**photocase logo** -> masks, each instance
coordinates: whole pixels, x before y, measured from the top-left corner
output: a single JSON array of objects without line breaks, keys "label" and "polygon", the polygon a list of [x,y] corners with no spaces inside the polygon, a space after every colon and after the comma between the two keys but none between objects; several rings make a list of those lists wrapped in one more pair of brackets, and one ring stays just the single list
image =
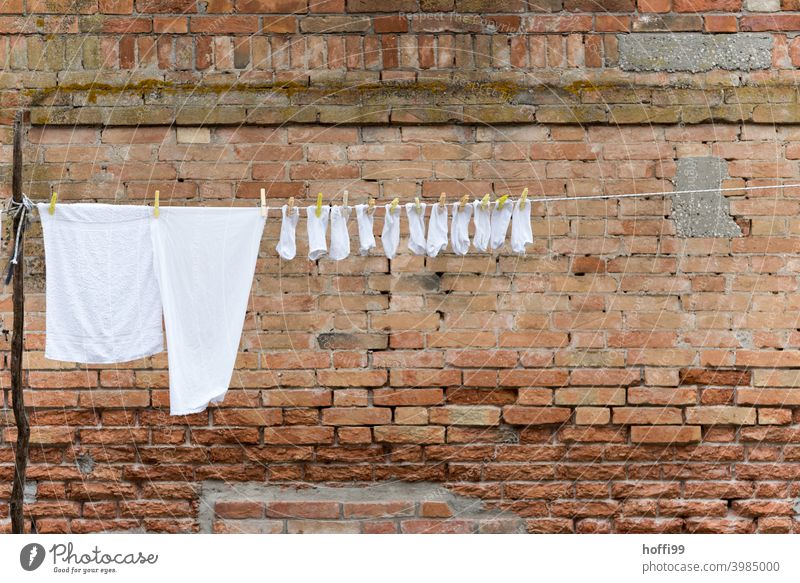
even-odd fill
[{"label": "photocase logo", "polygon": [[30,543],[23,547],[20,553],[20,563],[23,569],[27,571],[33,571],[40,567],[44,560],[46,553],[44,547],[37,543]]}]

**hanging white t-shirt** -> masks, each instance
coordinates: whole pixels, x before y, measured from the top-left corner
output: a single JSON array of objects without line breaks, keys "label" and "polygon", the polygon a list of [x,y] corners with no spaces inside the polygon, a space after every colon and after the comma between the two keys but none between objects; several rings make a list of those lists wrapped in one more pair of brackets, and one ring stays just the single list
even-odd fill
[{"label": "hanging white t-shirt", "polygon": [[53,215],[49,215],[49,203],[38,203],[37,207],[41,218],[44,242],[46,274],[45,357],[49,359],[90,364],[108,364],[134,360],[163,351],[164,347],[161,319],[162,309],[159,290],[153,266],[153,248],[150,236],[150,222],[154,213],[150,206],[86,203],[58,204]]},{"label": "hanging white t-shirt", "polygon": [[480,199],[473,202],[473,219],[475,227],[475,231],[473,239],[473,244],[479,252],[485,252],[489,249],[491,237],[491,204],[484,208],[481,204]]},{"label": "hanging white t-shirt", "polygon": [[455,202],[452,206],[451,235],[450,233],[452,251],[458,255],[466,255],[470,246],[469,233],[469,225],[472,215],[473,205],[466,203],[462,209],[459,202]]},{"label": "hanging white t-shirt", "polygon": [[351,212],[351,208],[337,205],[331,209],[330,214],[331,239],[329,253],[329,258],[333,260],[341,260],[347,258],[350,253],[350,239],[348,229],[348,220]]},{"label": "hanging white t-shirt", "polygon": [[396,254],[399,245],[400,235],[400,208],[398,205],[392,213],[390,204],[386,204],[384,222],[381,235],[381,240],[385,256],[389,259],[393,259]]},{"label": "hanging white t-shirt", "polygon": [[223,400],[230,384],[238,350],[265,220],[258,208],[226,207],[161,207],[159,217],[150,219],[156,274],[163,304],[168,353],[170,415],[190,414],[205,410],[209,403],[217,403]]},{"label": "hanging white t-shirt", "polygon": [[428,256],[435,257],[446,248],[448,239],[448,231],[447,224],[448,214],[446,205],[442,206],[437,202],[432,205],[431,210],[431,215],[429,219],[426,243],[426,252]]},{"label": "hanging white t-shirt", "polygon": [[369,251],[375,247],[376,243],[373,230],[374,226],[374,209],[370,210],[368,205],[364,204],[360,204],[355,206],[359,237],[359,251],[361,255],[368,255]]},{"label": "hanging white t-shirt", "polygon": [[520,254],[524,254],[526,250],[526,245],[533,242],[531,222],[531,203],[526,201],[524,207],[520,207],[520,201],[515,201],[512,217],[511,234],[511,247],[514,252]]},{"label": "hanging white t-shirt", "polygon": [[418,210],[416,203],[408,203],[405,205],[409,228],[408,250],[417,255],[425,255],[426,251],[426,241],[424,217],[427,204],[423,202]]},{"label": "hanging white t-shirt", "polygon": [[316,260],[323,256],[327,253],[327,243],[326,238],[330,212],[330,207],[327,205],[322,205],[319,218],[316,214],[317,205],[307,206],[307,223],[308,245],[309,246],[308,257],[311,260]]},{"label": "hanging white t-shirt", "polygon": [[490,245],[492,250],[496,251],[501,249],[505,242],[506,237],[513,209],[512,203],[507,200],[500,209],[497,200],[494,204],[491,215],[491,236]]},{"label": "hanging white t-shirt", "polygon": [[282,213],[282,219],[279,240],[276,250],[281,258],[285,260],[293,260],[296,254],[296,229],[299,219],[299,208],[293,207],[290,213],[287,205],[283,205],[281,209]]}]

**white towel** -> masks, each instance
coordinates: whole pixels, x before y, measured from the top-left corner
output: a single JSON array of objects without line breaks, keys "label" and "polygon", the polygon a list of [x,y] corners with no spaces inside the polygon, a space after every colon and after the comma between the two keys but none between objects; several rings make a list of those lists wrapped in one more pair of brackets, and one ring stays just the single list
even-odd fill
[{"label": "white towel", "polygon": [[170,408],[170,415],[181,415],[204,411],[209,403],[222,402],[231,381],[265,221],[258,208],[224,207],[215,208],[161,207],[159,218],[150,221],[156,272],[163,303],[168,355]]},{"label": "white towel", "polygon": [[41,202],[37,205],[43,228],[46,268],[46,327],[45,358],[72,362],[105,364],[130,361],[163,351],[160,295],[153,267],[153,251],[150,235],[151,207],[140,205],[119,205],[88,203],[58,204],[53,215],[48,212],[49,204]]}]

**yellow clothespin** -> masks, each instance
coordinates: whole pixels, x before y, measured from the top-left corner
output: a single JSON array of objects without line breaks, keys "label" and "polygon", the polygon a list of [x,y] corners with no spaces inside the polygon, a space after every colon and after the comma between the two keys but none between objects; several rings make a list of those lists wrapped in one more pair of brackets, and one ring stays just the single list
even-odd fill
[{"label": "yellow clothespin", "polygon": [[421,211],[421,204],[419,198],[420,197],[415,197],[415,207],[418,213],[422,212]]},{"label": "yellow clothespin", "polygon": [[486,194],[483,198],[481,202],[481,207],[485,209],[488,207],[490,199],[490,194]]},{"label": "yellow clothespin", "polygon": [[54,215],[57,201],[57,193],[53,192],[50,200],[49,209],[49,213],[50,215]]},{"label": "yellow clothespin", "polygon": [[323,196],[321,192],[319,192],[317,197],[316,208],[315,213],[317,217],[321,217],[322,209]]},{"label": "yellow clothespin", "polygon": [[374,211],[375,205],[375,199],[371,197],[370,197],[368,201],[368,208],[370,212]]},{"label": "yellow clothespin", "polygon": [[391,201],[390,208],[390,212],[394,212],[397,207],[397,206],[399,203],[399,198],[395,198]]},{"label": "yellow clothespin", "polygon": [[264,188],[260,188],[260,200],[261,216],[266,218],[267,214],[266,197],[266,193]]},{"label": "yellow clothespin", "polygon": [[159,190],[155,190],[154,212],[154,217],[158,219],[160,212],[159,206],[160,198],[160,194]]},{"label": "yellow clothespin", "polygon": [[343,200],[342,205],[343,207],[347,207],[348,205],[348,199],[349,197],[348,192],[349,191],[345,190],[343,192]]},{"label": "yellow clothespin", "polygon": [[467,195],[465,194],[461,199],[459,204],[459,208],[462,209],[465,207],[469,199],[469,195]]},{"label": "yellow clothespin", "polygon": [[289,201],[288,202],[288,210],[290,214],[293,209],[295,204],[295,200],[294,197],[290,197]]},{"label": "yellow clothespin", "polygon": [[497,199],[497,210],[502,209],[505,203],[508,198],[508,195],[504,195]]},{"label": "yellow clothespin", "polygon": [[439,207],[440,211],[445,209],[446,201],[446,195],[443,191],[440,195],[439,202]]},{"label": "yellow clothespin", "polygon": [[527,200],[528,193],[528,189],[526,186],[523,191],[520,198],[520,208],[524,208]]}]

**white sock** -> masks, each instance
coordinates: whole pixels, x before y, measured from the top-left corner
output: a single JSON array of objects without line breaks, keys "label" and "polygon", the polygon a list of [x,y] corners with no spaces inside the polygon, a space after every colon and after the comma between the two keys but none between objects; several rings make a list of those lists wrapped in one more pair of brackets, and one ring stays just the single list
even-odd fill
[{"label": "white sock", "polygon": [[374,226],[374,208],[371,212],[368,205],[364,204],[360,204],[355,207],[359,236],[359,250],[361,255],[367,255],[376,245],[373,228]]},{"label": "white sock", "polygon": [[424,217],[426,208],[426,203],[420,203],[419,212],[416,207],[416,203],[406,203],[406,210],[409,226],[409,232],[408,249],[413,253],[417,255],[424,255],[426,251],[426,243]]},{"label": "white sock", "polygon": [[432,205],[427,234],[426,245],[426,252],[429,257],[436,257],[447,245],[448,235],[447,220],[448,218],[447,205],[442,206],[437,202]]},{"label": "white sock", "polygon": [[349,256],[350,252],[350,241],[348,229],[348,220],[351,212],[351,208],[337,205],[331,209],[330,220],[331,236],[329,255],[330,259],[337,260],[342,260]]},{"label": "white sock", "polygon": [[513,209],[512,203],[508,199],[502,207],[498,209],[498,204],[495,200],[491,215],[491,238],[490,242],[492,250],[499,250],[504,245]]},{"label": "white sock", "polygon": [[469,225],[472,215],[473,206],[469,203],[465,204],[464,209],[460,208],[460,201],[453,203],[453,212],[451,224],[451,245],[453,252],[459,255],[466,255],[470,246],[469,234],[468,233]]},{"label": "white sock", "polygon": [[386,257],[392,259],[395,255],[399,246],[400,232],[400,211],[399,207],[392,213],[390,204],[385,204],[385,215],[381,238],[383,248]]},{"label": "white sock", "polygon": [[483,208],[480,200],[473,201],[473,217],[475,228],[475,233],[473,239],[473,244],[479,252],[486,252],[489,248],[491,232],[491,204]]},{"label": "white sock", "polygon": [[324,204],[321,208],[320,218],[316,216],[316,205],[307,207],[307,228],[309,249],[308,254],[308,259],[315,260],[323,256],[327,253],[327,248],[326,235],[330,211],[330,207]]},{"label": "white sock", "polygon": [[283,205],[281,209],[282,213],[282,220],[279,241],[276,250],[281,258],[285,260],[290,260],[294,258],[296,254],[296,243],[295,239],[296,233],[296,228],[299,218],[299,208],[293,207],[291,213],[287,214],[288,210],[288,205]]},{"label": "white sock", "polygon": [[531,203],[526,201],[524,207],[520,209],[520,201],[514,202],[514,208],[512,216],[511,237],[511,247],[514,252],[520,254],[524,254],[526,250],[526,245],[533,242],[531,223]]}]

